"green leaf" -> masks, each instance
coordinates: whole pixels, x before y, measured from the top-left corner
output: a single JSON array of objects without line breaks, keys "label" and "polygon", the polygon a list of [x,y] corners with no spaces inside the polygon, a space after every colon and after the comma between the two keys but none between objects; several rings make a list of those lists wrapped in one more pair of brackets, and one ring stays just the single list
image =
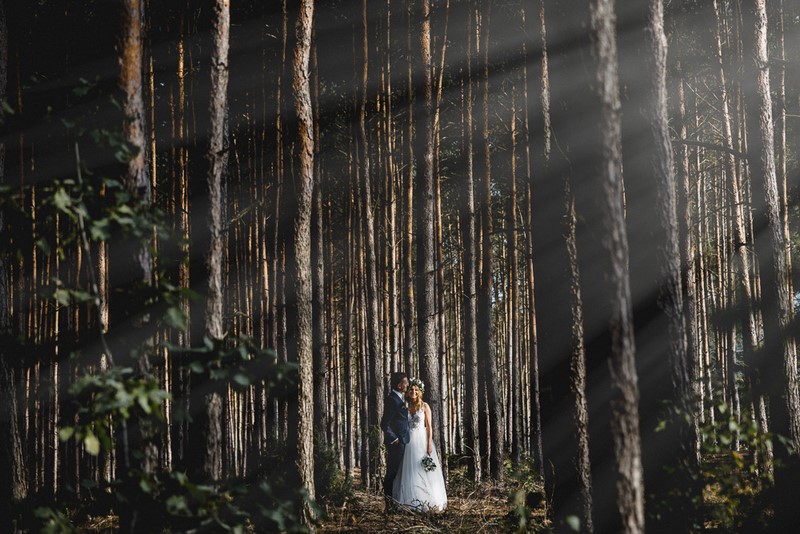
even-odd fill
[{"label": "green leaf", "polygon": [[51,248],[47,240],[43,237],[38,239],[37,239],[35,243],[38,249],[42,251],[44,254],[49,255],[51,251]]},{"label": "green leaf", "polygon": [[71,290],[71,296],[75,303],[80,303],[87,302],[93,300],[93,296],[89,293],[85,291],[79,290]]},{"label": "green leaf", "polygon": [[70,214],[69,209],[68,209],[72,204],[72,200],[68,193],[62,188],[58,188],[53,196],[53,201],[56,208],[60,211],[65,213]]},{"label": "green leaf", "polygon": [[56,289],[53,296],[58,303],[64,306],[69,306],[71,301],[70,294],[69,290],[63,289]]},{"label": "green leaf", "polygon": [[90,234],[92,239],[96,241],[107,241],[111,236],[110,225],[110,221],[106,218],[98,219],[93,221],[90,227]]},{"label": "green leaf", "polygon": [[141,394],[137,396],[137,401],[139,405],[142,409],[148,415],[152,413],[152,409],[148,400],[146,396]]},{"label": "green leaf", "polygon": [[172,495],[166,499],[166,505],[167,511],[171,514],[181,516],[186,516],[190,515],[190,513],[186,497],[182,495]]},{"label": "green leaf", "polygon": [[210,375],[209,375],[212,380],[226,380],[229,372],[225,369],[221,369],[215,368],[210,370]]},{"label": "green leaf", "polygon": [[94,434],[90,432],[84,439],[84,443],[86,450],[90,455],[95,456],[99,455],[100,449],[100,443],[98,439]]},{"label": "green leaf", "polygon": [[185,312],[180,308],[176,306],[172,306],[167,309],[165,319],[168,325],[178,330],[185,331],[188,327],[188,319]]},{"label": "green leaf", "polygon": [[75,432],[75,427],[62,427],[58,432],[58,434],[60,441],[65,442],[69,440],[73,436]]},{"label": "green leaf", "polygon": [[233,381],[243,387],[251,386],[251,381],[249,377],[245,374],[240,372],[236,372],[233,377]]},{"label": "green leaf", "polygon": [[572,530],[576,532],[580,532],[580,520],[577,516],[573,515],[569,515],[566,519],[567,524]]},{"label": "green leaf", "polygon": [[149,479],[145,478],[141,478],[139,484],[139,485],[143,492],[149,494],[153,492],[154,487],[152,483]]}]

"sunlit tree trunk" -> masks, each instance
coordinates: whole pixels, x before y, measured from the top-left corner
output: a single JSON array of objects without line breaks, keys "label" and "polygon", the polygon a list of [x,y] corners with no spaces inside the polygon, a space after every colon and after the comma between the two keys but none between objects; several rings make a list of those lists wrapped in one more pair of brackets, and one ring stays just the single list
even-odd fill
[{"label": "sunlit tree trunk", "polygon": [[[764,324],[764,359],[761,363],[762,378],[769,401],[771,430],[790,439],[795,452],[800,444],[800,396],[798,392],[797,363],[790,331],[792,319],[792,300],[788,284],[788,266],[780,210],[780,204],[775,163],[774,130],[767,37],[767,17],[765,0],[755,0],[754,5],[744,10],[742,35],[745,53],[743,84],[747,100],[749,156],[748,162],[753,184],[754,231],[759,233],[756,238],[756,252],[759,259],[762,289],[762,312]],[[775,443],[775,482],[777,499],[775,514],[776,528],[786,528],[797,523],[800,511],[789,496],[800,479],[800,468],[797,455],[781,443]]]},{"label": "sunlit tree trunk", "polygon": [[490,458],[488,463],[492,480],[502,481],[503,477],[504,448],[503,433],[503,410],[496,351],[494,341],[495,328],[493,318],[492,285],[494,281],[493,274],[493,261],[491,187],[491,176],[490,113],[490,76],[489,47],[490,17],[492,4],[492,0],[483,0],[479,3],[480,17],[480,53],[482,57],[482,101],[481,118],[479,123],[481,139],[480,147],[477,151],[479,171],[482,177],[478,192],[478,205],[481,221],[481,250],[482,256],[479,285],[477,319],[478,325],[478,349],[481,356],[479,368],[486,392],[487,416],[489,427]]},{"label": "sunlit tree trunk", "polygon": [[[698,347],[696,303],[697,298],[695,258],[697,250],[693,235],[694,218],[692,205],[694,198],[690,172],[689,149],[687,145],[681,145],[679,153],[679,160],[677,166],[677,184],[679,188],[678,207],[678,215],[680,223],[682,285],[684,304],[683,312],[686,320],[686,348],[692,392],[691,402],[697,415],[693,422],[695,426],[695,453],[698,466],[700,461],[701,439],[699,428],[702,417],[704,400],[702,394],[703,367]],[[679,62],[678,67],[680,75],[678,88],[679,138],[687,139],[688,125],[685,91],[685,82]]]},{"label": "sunlit tree trunk", "polygon": [[326,385],[327,380],[326,349],[329,360],[332,355],[331,343],[326,343],[326,311],[330,312],[326,307],[325,268],[323,206],[323,194],[320,152],[321,140],[319,115],[320,116],[319,72],[317,44],[313,41],[313,92],[314,122],[314,174],[315,180],[313,196],[312,227],[313,308],[314,396],[314,433],[319,441],[325,440],[328,432],[328,418],[331,414],[324,408],[328,406]]},{"label": "sunlit tree trunk", "polygon": [[463,323],[462,333],[463,337],[465,378],[464,407],[464,434],[467,451],[473,458],[471,465],[473,481],[480,482],[482,477],[482,468],[479,439],[478,366],[476,308],[477,304],[476,273],[476,223],[474,191],[473,140],[473,81],[472,76],[473,24],[473,9],[472,2],[465,2],[467,13],[467,64],[465,105],[466,109],[463,131],[464,158],[466,162],[465,182],[460,190],[461,226],[463,247],[462,259],[463,287],[462,297]]},{"label": "sunlit tree trunk", "polygon": [[[224,182],[226,178],[228,159],[228,144],[226,128],[228,102],[227,91],[229,71],[228,56],[230,33],[230,0],[217,0],[215,5],[214,42],[211,64],[212,89],[210,109],[211,121],[209,155],[210,166],[207,181],[209,200],[208,226],[209,232],[209,246],[207,256],[208,281],[205,317],[205,335],[214,340],[221,341],[224,335],[223,318],[223,244]],[[223,399],[220,391],[213,391],[204,396],[205,419],[204,424],[205,449],[203,473],[211,480],[221,480],[223,473]]]},{"label": "sunlit tree trunk", "polygon": [[404,305],[403,330],[403,360],[406,366],[405,372],[413,376],[417,371],[417,364],[418,352],[416,342],[414,312],[416,308],[414,268],[413,258],[414,244],[414,185],[415,167],[411,162],[415,161],[414,100],[415,96],[414,58],[415,56],[412,36],[414,25],[414,3],[409,1],[407,11],[407,23],[406,46],[408,60],[407,79],[407,130],[406,134],[407,152],[407,170],[405,174],[404,223],[403,255],[404,287],[403,295]]},{"label": "sunlit tree trunk", "polygon": [[[295,188],[293,223],[292,252],[287,269],[289,273],[290,311],[293,321],[289,321],[291,333],[288,339],[290,350],[299,367],[299,388],[297,406],[297,429],[292,428],[291,433],[296,432],[297,464],[300,474],[300,480],[310,499],[315,499],[313,443],[313,422],[314,418],[313,393],[313,300],[311,235],[313,192],[315,183],[314,168],[314,150],[315,144],[310,82],[310,62],[312,27],[314,14],[314,0],[301,0],[295,26],[295,44],[293,52],[292,90],[295,116],[297,123],[297,182]],[[314,512],[304,500],[301,518],[304,524],[313,531]]]},{"label": "sunlit tree trunk", "polygon": [[[376,428],[382,416],[384,386],[382,345],[380,337],[376,251],[374,228],[371,158],[367,135],[367,110],[369,69],[369,53],[367,0],[362,1],[362,66],[359,93],[359,109],[358,136],[361,160],[361,199],[363,203],[365,248],[365,266],[367,309],[366,319],[369,374],[369,429]],[[371,433],[368,455],[372,464],[370,473],[376,485],[383,479],[379,475],[382,464],[379,448],[378,435]]]},{"label": "sunlit tree trunk", "polygon": [[[121,68],[120,83],[125,94],[124,109],[126,119],[124,131],[124,140],[138,151],[128,160],[128,169],[123,182],[128,192],[147,203],[151,203],[152,195],[149,171],[146,161],[145,154],[147,144],[145,134],[145,116],[143,94],[143,49],[142,40],[143,0],[124,0],[123,23],[123,46],[120,60]],[[150,286],[153,276],[152,258],[148,247],[142,246],[136,254],[134,264],[137,272],[134,278]]]},{"label": "sunlit tree trunk", "polygon": [[[419,58],[415,74],[418,80],[415,86],[421,88],[421,94],[416,95],[414,120],[416,125],[415,156],[416,177],[415,198],[415,210],[420,218],[417,240],[416,272],[417,280],[417,310],[419,371],[420,377],[425,384],[425,400],[431,406],[432,416],[435,425],[442,425],[442,401],[439,381],[440,366],[437,344],[437,318],[435,308],[435,286],[436,282],[434,225],[435,217],[434,161],[433,118],[432,114],[433,98],[430,32],[430,0],[421,0],[415,8],[419,34]],[[433,436],[437,449],[444,455],[439,431]]]},{"label": "sunlit tree trunk", "polygon": [[512,109],[511,118],[511,162],[509,190],[507,194],[505,210],[505,230],[508,253],[507,265],[509,309],[507,321],[508,333],[506,351],[506,358],[509,371],[510,409],[506,414],[510,421],[511,437],[511,455],[514,466],[518,466],[521,459],[522,449],[521,398],[521,383],[519,375],[521,367],[519,363],[521,357],[519,353],[518,316],[519,303],[517,273],[517,232],[516,225],[517,197],[516,160],[517,132],[516,86],[513,86],[511,100]]},{"label": "sunlit tree trunk", "polygon": [[[529,390],[528,394],[530,401],[530,449],[535,468],[541,477],[544,472],[544,465],[542,445],[542,433],[539,355],[536,303],[536,282],[534,264],[534,239],[533,186],[534,176],[543,170],[549,158],[550,117],[549,112],[549,77],[547,63],[545,3],[541,2],[534,33],[539,33],[539,49],[533,48],[542,56],[537,69],[535,61],[532,71],[539,74],[540,83],[533,86],[538,88],[539,99],[529,100],[528,83],[528,50],[523,42],[523,62],[525,117],[526,173],[526,214],[528,255],[527,259],[528,303],[530,314],[528,329],[528,341],[530,365]],[[526,14],[523,3],[522,17],[523,21],[523,28],[527,31],[525,24]],[[532,111],[538,111],[541,119],[532,115]],[[541,131],[535,128],[541,124]],[[538,94],[534,89],[533,94]]]},{"label": "sunlit tree trunk", "polygon": [[[752,238],[748,238],[745,226],[745,209],[740,167],[733,153],[734,143],[731,123],[730,102],[722,43],[723,25],[722,5],[716,0],[713,4],[716,22],[715,33],[719,71],[720,96],[721,102],[723,147],[730,150],[723,155],[726,173],[732,185],[728,188],[733,206],[733,227],[734,259],[736,263],[737,284],[742,331],[742,349],[746,375],[751,389],[755,406],[763,405],[763,397],[761,383],[755,358],[755,349],[758,344],[758,331],[755,314],[751,273],[751,247]],[[758,456],[761,461],[760,469],[766,470],[764,454]],[[761,431],[766,433],[767,429],[762,426]]]},{"label": "sunlit tree trunk", "polygon": [[599,82],[599,95],[602,106],[602,187],[603,195],[601,213],[604,229],[611,240],[603,246],[609,260],[604,260],[609,278],[609,330],[611,334],[610,357],[612,395],[610,405],[612,410],[611,431],[613,437],[616,468],[618,475],[616,504],[623,532],[644,532],[644,490],[642,482],[638,403],[639,389],[635,366],[635,353],[633,323],[631,315],[632,303],[628,269],[629,259],[628,238],[626,234],[622,176],[622,124],[619,113],[621,108],[618,72],[617,46],[613,28],[616,17],[613,1],[598,0],[592,9],[592,24],[595,35],[595,53],[598,59],[597,75]]},{"label": "sunlit tree trunk", "polygon": [[[123,0],[122,13],[122,43],[120,57],[120,86],[124,94],[123,110],[125,117],[123,128],[123,140],[132,147],[134,152],[129,158],[126,171],[122,178],[123,184],[129,195],[148,207],[152,201],[152,192],[148,166],[146,161],[145,110],[143,96],[143,28],[144,4],[142,0]],[[153,284],[153,259],[148,244],[137,242],[135,238],[127,238],[118,251],[133,249],[133,257],[123,259],[121,255],[117,257],[118,265],[127,276],[119,278],[124,288],[120,294],[124,296],[111,304],[112,320],[117,333],[117,344],[110,350],[120,357],[118,364],[132,365],[130,347],[150,342],[153,333],[146,308],[136,301],[136,293],[140,286],[149,286]],[[157,468],[158,451],[153,440],[155,432],[152,421],[143,417],[138,419],[131,419],[130,425],[123,421],[122,430],[117,436],[117,457],[122,458],[125,471],[133,466],[131,450],[135,448],[142,451],[137,463],[139,468],[150,474]],[[133,505],[120,513],[120,529],[126,532],[135,530],[143,510]],[[143,351],[135,363],[138,371],[147,377],[152,378],[150,364],[147,353]],[[112,354],[106,354],[112,364]],[[132,323],[124,324],[131,319]]]},{"label": "sunlit tree trunk", "polygon": [[[701,522],[697,505],[701,496],[695,481],[700,477],[694,445],[696,440],[690,378],[691,363],[687,354],[680,260],[676,181],[668,121],[666,86],[667,46],[663,23],[663,4],[656,0],[627,11],[623,23],[635,27],[623,40],[627,54],[621,64],[622,77],[627,89],[627,98],[623,104],[623,139],[625,183],[628,212],[628,234],[631,244],[631,282],[636,332],[637,363],[641,385],[642,452],[646,490],[652,497],[647,499],[647,529],[665,532],[688,531]],[[671,491],[678,479],[684,492]]]},{"label": "sunlit tree trunk", "polygon": [[[356,382],[352,364],[353,360],[352,350],[353,344],[353,328],[354,286],[353,271],[354,245],[351,232],[353,225],[353,215],[352,202],[347,202],[347,227],[346,256],[344,264],[344,273],[345,285],[343,322],[344,354],[343,386],[344,398],[348,400],[355,399],[355,391],[353,386]],[[350,482],[353,478],[357,453],[356,449],[354,432],[357,410],[353,402],[345,402],[345,477]]]}]

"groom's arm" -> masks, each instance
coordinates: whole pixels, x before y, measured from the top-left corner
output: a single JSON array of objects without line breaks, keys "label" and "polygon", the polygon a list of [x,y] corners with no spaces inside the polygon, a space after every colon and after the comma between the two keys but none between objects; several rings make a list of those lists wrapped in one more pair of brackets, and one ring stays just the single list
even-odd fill
[{"label": "groom's arm", "polygon": [[391,427],[390,423],[392,419],[389,414],[394,412],[396,409],[395,403],[391,401],[391,397],[387,397],[385,400],[384,413],[381,422],[381,428],[386,434],[388,438],[387,443],[392,444],[399,441],[399,437],[394,432]]}]

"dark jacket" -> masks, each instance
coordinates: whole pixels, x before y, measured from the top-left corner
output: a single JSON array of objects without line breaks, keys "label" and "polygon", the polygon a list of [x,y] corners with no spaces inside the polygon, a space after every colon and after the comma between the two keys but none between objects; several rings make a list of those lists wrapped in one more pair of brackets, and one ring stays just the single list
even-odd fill
[{"label": "dark jacket", "polygon": [[407,444],[409,440],[408,411],[404,401],[402,401],[396,392],[391,391],[385,400],[384,412],[380,425],[381,429],[384,433],[384,444],[389,445],[398,438],[403,444]]}]

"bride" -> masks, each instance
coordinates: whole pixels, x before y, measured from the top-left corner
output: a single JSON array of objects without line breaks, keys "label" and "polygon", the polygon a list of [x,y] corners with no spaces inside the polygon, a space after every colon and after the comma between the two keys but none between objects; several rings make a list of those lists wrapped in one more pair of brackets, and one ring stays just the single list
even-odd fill
[{"label": "bride", "polygon": [[431,420],[431,410],[428,404],[423,402],[424,383],[415,377],[409,383],[405,396],[408,403],[409,441],[405,448],[404,456],[393,485],[393,496],[400,506],[408,507],[421,511],[444,510],[447,505],[447,498],[440,461],[432,440],[433,432]]}]

